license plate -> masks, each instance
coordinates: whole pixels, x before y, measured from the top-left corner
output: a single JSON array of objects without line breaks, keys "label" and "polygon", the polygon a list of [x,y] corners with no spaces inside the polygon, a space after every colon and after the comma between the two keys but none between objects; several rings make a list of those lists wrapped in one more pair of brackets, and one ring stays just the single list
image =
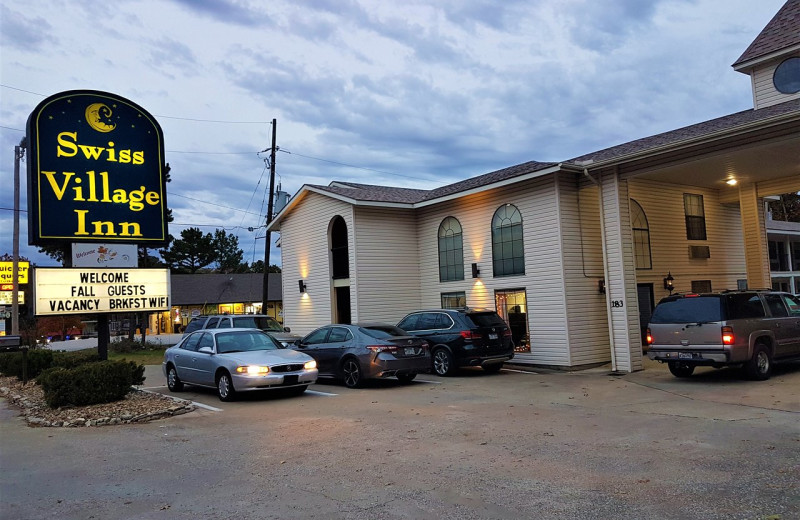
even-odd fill
[{"label": "license plate", "polygon": [[415,347],[407,347],[404,349],[405,355],[414,355],[416,354],[416,350]]},{"label": "license plate", "polygon": [[494,333],[489,333],[488,336],[490,340],[494,340],[498,339],[498,334]]},{"label": "license plate", "polygon": [[678,358],[681,359],[691,359],[693,358],[693,354],[691,353],[684,353],[682,352],[678,354]]},{"label": "license plate", "polygon": [[284,380],[283,384],[286,385],[293,385],[298,383],[298,376],[296,375],[286,375],[288,376],[284,376]]}]

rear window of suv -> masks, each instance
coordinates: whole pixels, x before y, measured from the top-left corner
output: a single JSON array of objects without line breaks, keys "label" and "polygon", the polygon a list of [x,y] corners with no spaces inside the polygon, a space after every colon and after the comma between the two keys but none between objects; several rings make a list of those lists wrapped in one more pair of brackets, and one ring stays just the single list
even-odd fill
[{"label": "rear window of suv", "polygon": [[723,309],[722,298],[716,294],[712,296],[682,297],[673,299],[667,298],[661,301],[656,307],[651,318],[650,323],[690,323],[723,321]]},{"label": "rear window of suv", "polygon": [[692,296],[682,297],[669,297],[662,300],[656,308],[651,318],[650,323],[684,323],[713,322],[726,320],[764,318],[765,314],[764,306],[758,295],[753,293],[736,293],[732,294]]},{"label": "rear window of suv", "polygon": [[491,327],[506,326],[505,321],[495,312],[483,312],[481,313],[468,313],[466,316],[474,323],[476,327]]}]

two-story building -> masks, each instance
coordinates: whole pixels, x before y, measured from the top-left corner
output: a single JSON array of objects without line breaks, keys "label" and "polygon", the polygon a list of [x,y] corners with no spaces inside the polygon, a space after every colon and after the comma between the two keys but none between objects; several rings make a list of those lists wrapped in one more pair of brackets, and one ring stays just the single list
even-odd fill
[{"label": "two-story building", "polygon": [[732,66],[752,78],[754,108],[558,162],[528,162],[431,190],[334,182],[327,185],[304,185],[272,222],[271,229],[281,233],[284,320],[300,335],[326,323],[378,320],[396,323],[408,312],[422,308],[470,306],[496,309],[513,327],[518,351],[515,362],[572,369],[612,362],[612,370],[626,372],[642,369],[642,330],[656,301],[671,291],[699,291],[771,286],[763,197],[800,190],[800,0],[789,0]]}]

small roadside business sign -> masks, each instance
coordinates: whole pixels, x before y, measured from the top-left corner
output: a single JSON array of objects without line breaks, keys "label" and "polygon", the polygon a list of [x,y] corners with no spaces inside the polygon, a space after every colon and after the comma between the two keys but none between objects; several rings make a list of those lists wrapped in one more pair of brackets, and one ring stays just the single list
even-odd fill
[{"label": "small roadside business sign", "polygon": [[[13,279],[13,261],[0,261],[0,284],[4,285],[16,283],[21,284],[28,284],[29,261],[18,261],[18,279],[15,283]],[[12,286],[9,290],[13,290]]]},{"label": "small roadside business sign", "polygon": [[30,115],[27,122],[28,152],[28,204],[29,244],[36,245],[70,242],[146,244],[150,247],[166,245],[168,238],[166,188],[167,167],[164,158],[163,132],[155,118],[137,104],[115,94],[90,90],[73,90],[53,95],[41,102]]},{"label": "small roadside business sign", "polygon": [[170,274],[168,269],[114,269],[78,268],[36,268],[34,272],[34,290],[33,297],[36,316],[53,315],[99,313],[149,312],[170,310]]}]

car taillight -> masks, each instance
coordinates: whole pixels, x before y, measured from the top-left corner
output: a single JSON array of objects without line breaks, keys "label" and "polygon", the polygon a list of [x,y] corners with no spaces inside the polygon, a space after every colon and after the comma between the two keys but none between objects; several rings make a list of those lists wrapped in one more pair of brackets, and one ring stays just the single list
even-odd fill
[{"label": "car taillight", "polygon": [[652,345],[653,343],[653,337],[651,332],[649,328],[646,331],[646,340],[648,345]]},{"label": "car taillight", "polygon": [[735,338],[734,333],[732,327],[728,326],[724,326],[726,327],[722,327],[722,341],[723,345],[733,345]]},{"label": "car taillight", "polygon": [[464,339],[468,340],[472,340],[481,339],[482,335],[469,330],[464,330],[460,332],[460,334]]},{"label": "car taillight", "polygon": [[377,353],[386,352],[393,353],[397,351],[397,347],[389,345],[369,345],[365,347],[371,351]]}]

